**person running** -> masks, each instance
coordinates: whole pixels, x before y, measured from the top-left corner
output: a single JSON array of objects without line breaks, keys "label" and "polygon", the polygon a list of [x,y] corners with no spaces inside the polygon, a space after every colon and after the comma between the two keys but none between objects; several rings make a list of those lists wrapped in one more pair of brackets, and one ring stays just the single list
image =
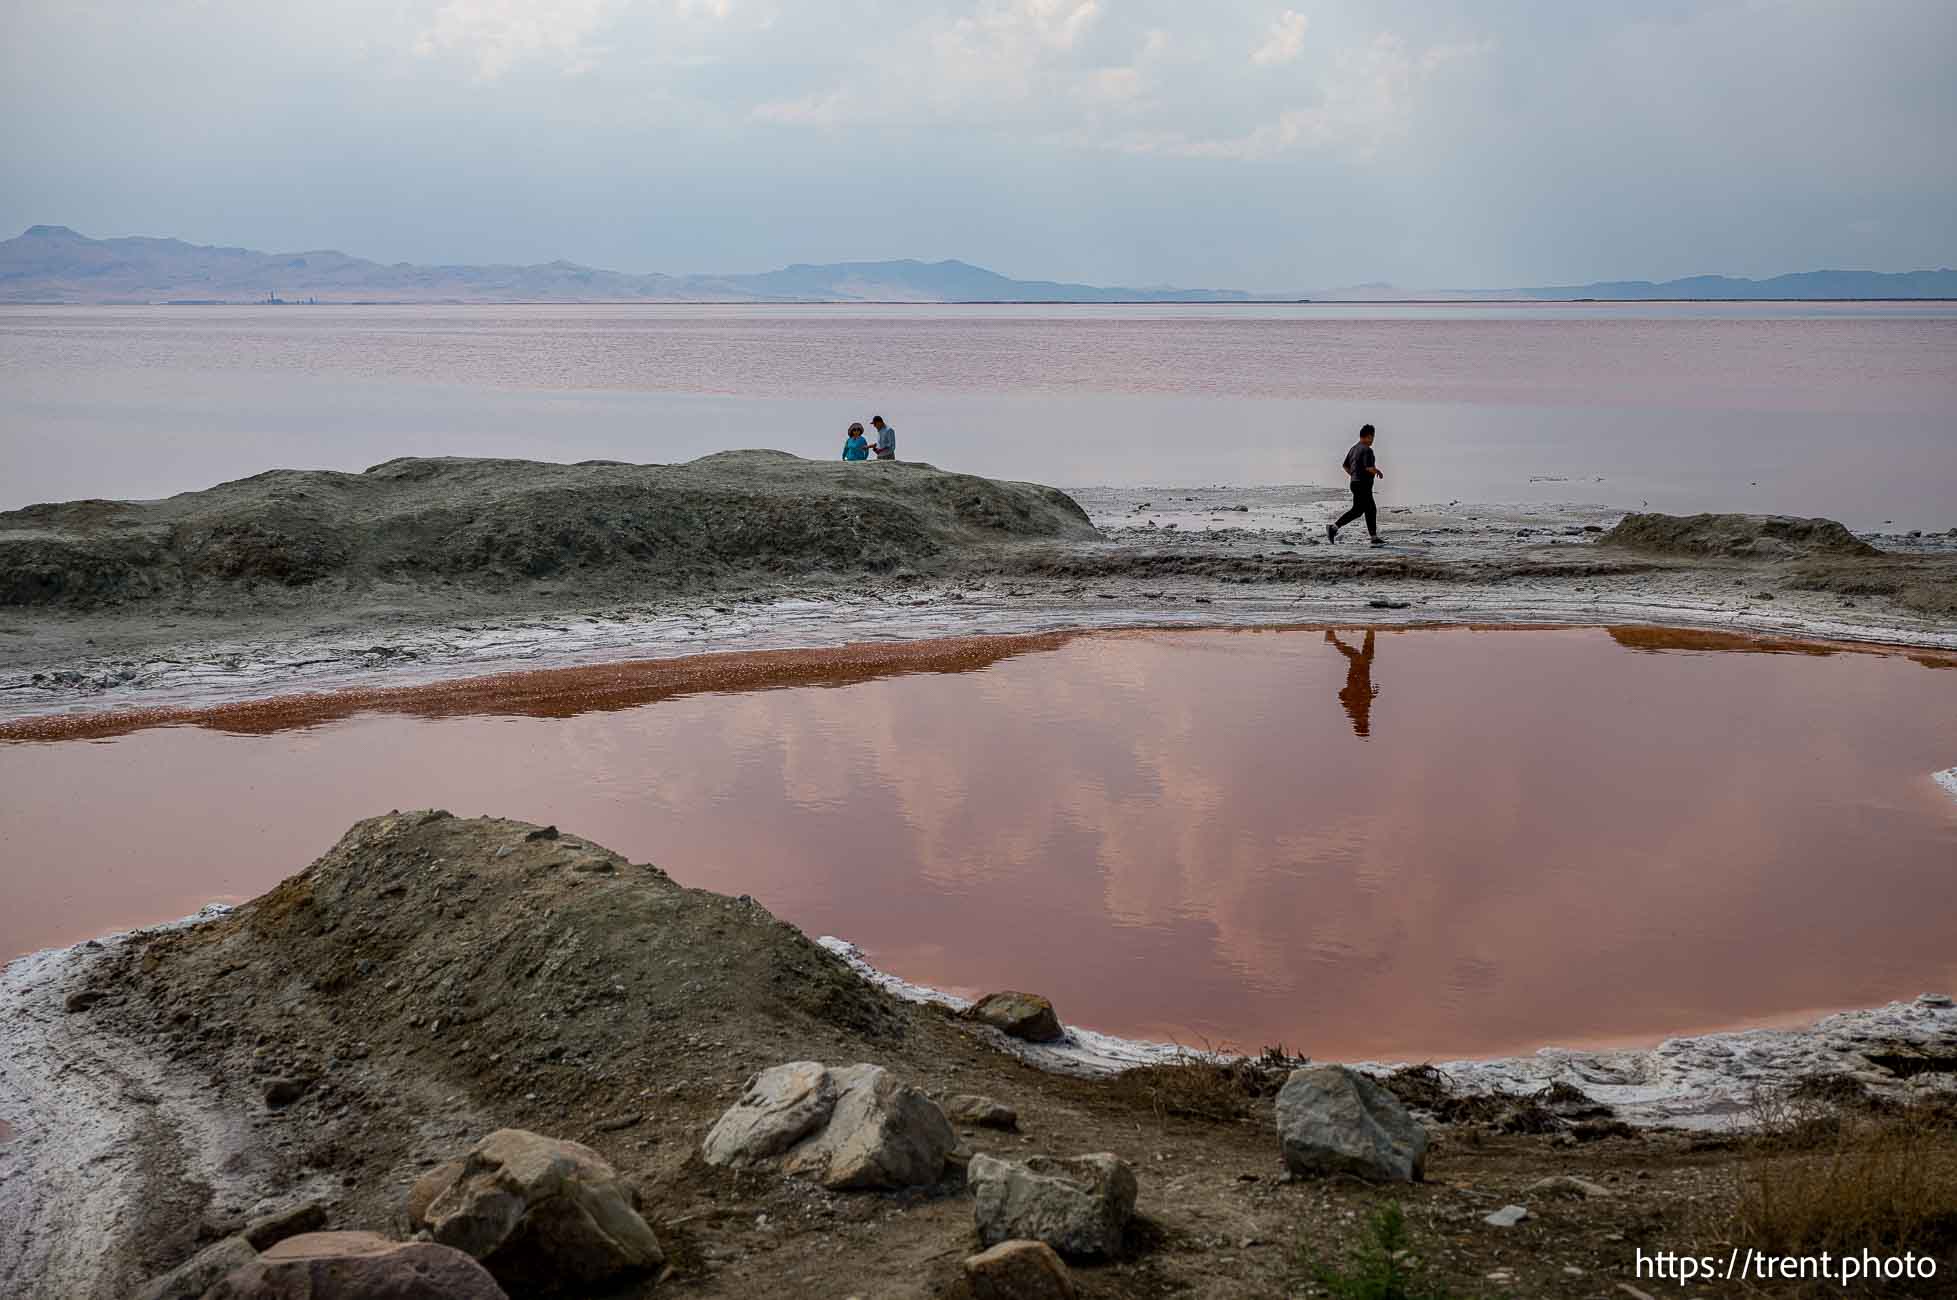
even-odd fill
[{"label": "person running", "polygon": [[869,446],[864,434],[864,429],[861,423],[852,423],[848,429],[842,455],[843,461],[862,461],[868,459]]},{"label": "person running", "polygon": [[894,427],[887,425],[880,414],[872,417],[871,425],[878,431],[878,437],[873,448],[877,460],[896,460],[896,437]]},{"label": "person running", "polygon": [[1377,510],[1373,495],[1374,479],[1383,479],[1383,472],[1377,468],[1373,447],[1375,439],[1375,427],[1369,423],[1362,427],[1358,440],[1348,452],[1342,466],[1349,477],[1353,506],[1334,523],[1327,523],[1327,542],[1336,544],[1339,529],[1363,516],[1373,545],[1383,545],[1377,526]]}]

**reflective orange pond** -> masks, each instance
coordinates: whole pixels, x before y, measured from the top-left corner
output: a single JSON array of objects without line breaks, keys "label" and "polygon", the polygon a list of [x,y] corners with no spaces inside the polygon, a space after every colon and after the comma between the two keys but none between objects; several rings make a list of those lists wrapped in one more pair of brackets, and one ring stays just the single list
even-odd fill
[{"label": "reflective orange pond", "polygon": [[994,639],[615,666],[173,716],[0,728],[0,956],[187,913],[210,898],[246,899],[307,864],[358,818],[395,808],[437,807],[554,823],[715,891],[751,894],[808,933],[849,938],[881,969],[953,992],[1016,986],[1049,994],[1067,1021],[1132,1036],[1349,1058],[1492,1054],[1774,1021],[1957,987],[1957,804],[1930,776],[1957,763],[1957,660],[1643,629],[1451,629],[1134,632]]}]

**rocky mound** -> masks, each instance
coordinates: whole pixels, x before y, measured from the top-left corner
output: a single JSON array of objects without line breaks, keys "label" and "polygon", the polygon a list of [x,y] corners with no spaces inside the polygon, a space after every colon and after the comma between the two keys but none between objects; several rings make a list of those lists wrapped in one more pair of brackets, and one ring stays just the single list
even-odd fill
[{"label": "rocky mound", "polygon": [[769,451],[739,451],[672,466],[445,458],[393,460],[359,474],[282,469],[156,502],[77,501],[0,513],[0,606],[55,605],[83,608],[163,596],[192,600],[318,598],[386,583],[499,590],[540,582],[642,594],[706,588],[739,575],[860,574],[918,567],[989,544],[1098,536],[1079,505],[1057,489],[951,473],[917,462],[842,464]]},{"label": "rocky mound", "polygon": [[1746,514],[1708,514],[1676,516],[1653,512],[1630,514],[1600,539],[1604,544],[1678,556],[1777,559],[1807,556],[1876,556],[1882,552],[1855,537],[1844,525],[1828,519]]}]

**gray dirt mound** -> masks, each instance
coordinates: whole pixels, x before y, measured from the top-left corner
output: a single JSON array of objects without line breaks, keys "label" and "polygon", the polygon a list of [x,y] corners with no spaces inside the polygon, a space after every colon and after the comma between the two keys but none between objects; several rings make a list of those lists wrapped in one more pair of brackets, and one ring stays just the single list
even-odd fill
[{"label": "gray dirt mound", "polygon": [[0,606],[55,605],[83,608],[163,596],[199,601],[327,596],[385,583],[498,590],[535,582],[644,594],[700,588],[743,575],[864,574],[921,566],[992,544],[1097,537],[1081,507],[1057,489],[951,473],[917,462],[851,464],[805,460],[780,452],[741,450],[674,466],[442,458],[393,460],[360,473],[278,470],[156,502],[80,501],[0,513]]},{"label": "gray dirt mound", "polygon": [[1654,512],[1630,514],[1600,540],[1605,544],[1679,556],[1775,559],[1820,555],[1870,557],[1882,554],[1876,548],[1858,539],[1840,523],[1822,518],[1735,514],[1709,514],[1674,516]]},{"label": "gray dirt mound", "polygon": [[901,1039],[904,1020],[897,1003],[856,976],[842,961],[752,900],[681,887],[654,865],[633,863],[604,847],[525,822],[421,812],[392,814],[359,822],[313,865],[217,922],[157,941],[150,960],[171,954],[179,987],[221,980],[225,971],[249,964],[258,990],[277,989],[360,1030],[367,1047],[449,1059],[463,1041],[480,1048],[468,1063],[478,1089],[495,1090],[497,1070],[482,1064],[500,1046],[543,1042],[536,1060],[505,1060],[512,1088],[528,1088],[539,1063],[590,1065],[723,1020],[845,1032],[859,1039]]}]

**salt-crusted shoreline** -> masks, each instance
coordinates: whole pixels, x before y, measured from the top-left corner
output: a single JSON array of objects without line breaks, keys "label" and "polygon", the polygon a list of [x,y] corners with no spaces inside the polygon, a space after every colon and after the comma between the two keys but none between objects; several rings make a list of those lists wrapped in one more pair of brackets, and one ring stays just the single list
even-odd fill
[{"label": "salt-crusted shoreline", "polygon": [[[1407,626],[1442,623],[1667,626],[1957,654],[1957,623],[1920,614],[1880,596],[1849,596],[1784,579],[1772,562],[1631,553],[1596,541],[1625,512],[1602,505],[1429,505],[1388,508],[1381,524],[1391,544],[1373,551],[1356,538],[1328,547],[1322,531],[1344,494],[1309,487],[1100,489],[1077,494],[1101,539],[1035,540],[969,555],[949,572],[785,577],[712,591],[438,594],[390,590],[339,610],[242,605],[222,616],[152,604],[87,611],[9,609],[1,613],[0,723],[37,716],[205,707],[300,693],[409,687],[504,672],[755,650],[818,649],[858,643],[1083,629],[1304,624]],[[1891,560],[1957,570],[1957,537],[1870,535]]]},{"label": "salt-crusted shoreline", "polygon": [[[1913,1084],[1868,1060],[1875,1044],[1886,1054],[1901,1048],[1947,1054],[1957,1050],[1957,1009],[1950,995],[1925,993],[1914,1000],[1834,1013],[1803,1027],[1746,1029],[1668,1038],[1648,1049],[1571,1049],[1548,1046],[1526,1056],[1432,1062],[1464,1090],[1531,1093],[1560,1081],[1611,1107],[1628,1124],[1702,1129],[1728,1127],[1742,1120],[1755,1093],[1811,1074],[1850,1074],[1878,1093],[1899,1095],[1915,1088],[1957,1088],[1957,1077],[1925,1072]],[[1174,1059],[1186,1050],[1176,1045],[1124,1039],[1069,1024],[1064,1040],[1050,1044],[1026,1043],[993,1030],[979,1029],[999,1048],[1039,1068],[1090,1077]],[[907,1000],[964,1010],[970,1001],[878,970],[849,942],[827,935],[818,941],[876,986]],[[1414,1062],[1346,1062],[1380,1075]]]}]

